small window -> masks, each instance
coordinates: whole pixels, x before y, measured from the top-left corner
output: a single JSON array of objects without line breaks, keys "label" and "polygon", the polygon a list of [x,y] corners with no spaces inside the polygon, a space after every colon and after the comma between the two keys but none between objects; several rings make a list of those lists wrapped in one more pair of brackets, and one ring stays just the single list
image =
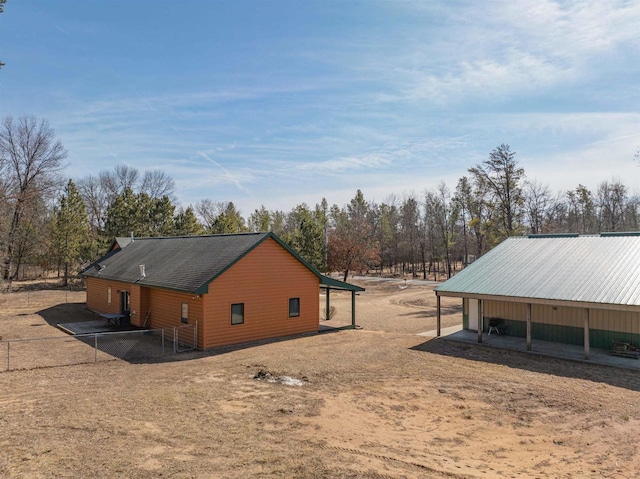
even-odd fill
[{"label": "small window", "polygon": [[244,324],[244,303],[237,303],[231,305],[231,325]]},{"label": "small window", "polygon": [[181,306],[181,322],[186,324],[187,322],[188,324],[188,303],[182,303]]},{"label": "small window", "polygon": [[107,290],[107,300],[108,304],[111,304],[112,298],[111,300],[111,296],[112,290],[111,292],[111,287],[108,287]]},{"label": "small window", "polygon": [[290,298],[289,301],[289,317],[296,317],[300,316],[300,298]]}]

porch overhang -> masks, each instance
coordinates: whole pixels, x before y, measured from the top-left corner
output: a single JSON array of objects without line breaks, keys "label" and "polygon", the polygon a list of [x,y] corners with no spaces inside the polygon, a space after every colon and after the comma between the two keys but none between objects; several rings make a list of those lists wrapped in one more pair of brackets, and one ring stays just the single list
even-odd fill
[{"label": "porch overhang", "polygon": [[322,275],[320,275],[320,287],[326,289],[326,310],[327,319],[329,319],[330,303],[330,290],[334,290],[351,291],[351,305],[352,319],[350,329],[356,329],[356,320],[355,297],[357,292],[365,291],[365,288]]},{"label": "porch overhang", "polygon": [[532,305],[545,305],[557,307],[569,307],[583,310],[584,352],[585,360],[590,358],[590,336],[591,310],[599,309],[619,311],[640,312],[640,305],[635,305],[600,303],[582,301],[555,299],[479,294],[475,293],[455,291],[444,291],[435,289],[437,301],[436,306],[437,311],[436,336],[441,337],[441,296],[456,297],[464,299],[478,299],[478,343],[482,343],[483,319],[483,302],[491,300],[526,304],[526,350],[531,352],[532,332]]}]

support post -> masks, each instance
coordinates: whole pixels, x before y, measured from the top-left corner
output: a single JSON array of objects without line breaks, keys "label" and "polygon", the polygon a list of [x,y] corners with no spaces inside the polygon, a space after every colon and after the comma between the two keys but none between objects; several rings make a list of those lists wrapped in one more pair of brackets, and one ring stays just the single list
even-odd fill
[{"label": "support post", "polygon": [[329,320],[330,318],[330,289],[328,286],[326,289],[325,312],[325,320]]},{"label": "support post", "polygon": [[94,336],[94,363],[97,363],[98,342],[98,336],[97,332]]},{"label": "support post", "polygon": [[584,325],[584,349],[585,359],[589,360],[590,354],[590,335],[589,331],[590,327],[590,308],[585,308]]},{"label": "support post", "polygon": [[173,354],[175,355],[177,352],[177,328],[175,327],[173,327]]},{"label": "support post", "polygon": [[437,297],[437,316],[436,333],[436,337],[440,337],[441,335],[441,298],[438,294]]},{"label": "support post", "polygon": [[531,325],[532,321],[531,317],[532,305],[529,303],[527,303],[526,316],[526,347],[527,351],[531,351],[531,332],[532,328]]},{"label": "support post", "polygon": [[351,300],[352,326],[354,330],[356,326],[356,320],[355,301],[355,291],[351,291]]},{"label": "support post", "polygon": [[478,325],[477,329],[478,337],[478,343],[482,343],[483,322],[483,301],[482,299],[478,299]]}]

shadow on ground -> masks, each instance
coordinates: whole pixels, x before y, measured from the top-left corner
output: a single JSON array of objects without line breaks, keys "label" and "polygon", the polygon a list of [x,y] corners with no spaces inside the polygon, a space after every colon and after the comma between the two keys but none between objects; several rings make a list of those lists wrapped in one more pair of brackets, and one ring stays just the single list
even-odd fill
[{"label": "shadow on ground", "polygon": [[[400,313],[396,316],[410,316],[422,318],[432,318],[437,317],[437,309],[431,309],[429,310],[423,310],[410,312]],[[463,311],[461,307],[441,307],[441,316],[459,314]]]},{"label": "shadow on ground", "polygon": [[[98,338],[97,342],[93,333],[89,334],[70,336],[91,347],[97,346],[99,351],[108,355],[113,359],[119,359],[134,364],[160,363],[193,360],[205,357],[215,356],[267,344],[290,340],[310,335],[315,333],[268,339],[202,351],[194,350],[173,352],[172,338],[168,334],[164,338],[156,332],[124,327],[112,326],[106,335],[104,331],[97,333]],[[35,314],[40,315],[49,325],[54,327],[58,324],[101,321],[100,316],[86,308],[84,303],[69,303],[56,305],[36,312]],[[338,332],[346,327],[336,327],[322,328],[322,333]]]},{"label": "shadow on ground", "polygon": [[[172,356],[167,356],[151,358],[140,358],[128,360],[131,363],[156,363],[177,362],[194,360],[221,355],[265,345],[298,339],[304,337],[314,335],[318,333],[307,333],[291,336],[274,338],[228,346],[204,350],[197,350],[182,352]],[[342,328],[338,328],[326,331],[322,333],[330,333],[339,332]]]},{"label": "shadow on ground", "polygon": [[55,327],[59,323],[70,323],[75,322],[90,321],[99,319],[99,316],[95,313],[86,308],[84,301],[83,303],[65,303],[56,305],[36,312],[36,314],[40,316],[50,325]]},{"label": "shadow on ground", "polygon": [[461,343],[439,339],[433,339],[410,348],[412,350],[488,363],[501,365],[516,369],[520,369],[532,372],[604,383],[614,386],[640,392],[640,376],[637,371],[616,368],[598,364],[589,364],[568,359],[555,358],[529,353],[488,347],[480,345]]}]

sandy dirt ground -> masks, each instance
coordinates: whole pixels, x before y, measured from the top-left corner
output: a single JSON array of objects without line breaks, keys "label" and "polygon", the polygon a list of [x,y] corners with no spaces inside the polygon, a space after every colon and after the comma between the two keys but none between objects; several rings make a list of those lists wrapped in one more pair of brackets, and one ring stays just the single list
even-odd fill
[{"label": "sandy dirt ground", "polygon": [[[367,284],[367,293],[358,297],[357,313],[362,330],[342,331],[210,352],[186,353],[168,361],[130,363],[121,361],[0,373],[0,478],[92,477],[101,478],[463,478],[518,477],[535,478],[636,478],[640,469],[640,375],[635,372],[433,339],[414,334],[435,328],[432,287]],[[0,334],[9,339],[14,329],[24,334],[52,328],[39,311],[60,311],[44,306],[0,309]],[[82,303],[66,305],[64,316],[82,315]],[[459,321],[459,305],[450,304],[447,321]],[[350,305],[350,296],[335,297],[338,310]]]}]

